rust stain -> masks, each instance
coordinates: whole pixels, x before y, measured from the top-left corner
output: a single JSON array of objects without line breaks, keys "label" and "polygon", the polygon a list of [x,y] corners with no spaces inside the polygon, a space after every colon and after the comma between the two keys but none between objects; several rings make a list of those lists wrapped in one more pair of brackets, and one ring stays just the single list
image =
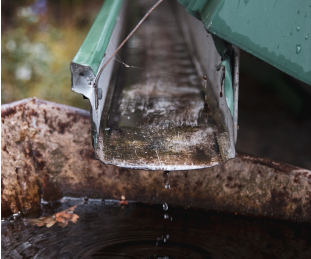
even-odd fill
[{"label": "rust stain", "polygon": [[59,130],[57,131],[61,134],[64,134],[67,128],[70,127],[71,123],[71,121],[67,122],[60,122],[59,120],[58,124]]},{"label": "rust stain", "polygon": [[84,159],[91,160],[96,160],[95,157],[94,150],[86,149],[82,149],[79,151],[79,155]]},{"label": "rust stain", "polygon": [[6,145],[4,145],[4,147],[2,149],[3,151],[9,154],[8,150],[7,149]]},{"label": "rust stain", "polygon": [[39,117],[38,113],[36,111],[32,110],[28,113],[27,112],[27,116],[30,117]]},{"label": "rust stain", "polygon": [[75,123],[79,120],[79,116],[75,113],[69,112],[66,113],[68,119],[73,123]]},{"label": "rust stain", "polygon": [[236,183],[235,183],[232,185],[231,186],[228,182],[225,186],[228,188],[233,189],[237,188],[240,189],[244,186],[243,185]]},{"label": "rust stain", "polygon": [[[90,119],[85,112],[72,108],[38,100],[28,101],[14,107],[15,113],[3,118],[2,123],[2,162],[2,172],[1,176],[2,186],[1,192],[3,215],[15,213],[19,210],[30,211],[38,208],[42,194],[44,200],[49,201],[57,200],[65,196],[87,196],[91,198],[112,198],[119,199],[123,194],[129,200],[133,200],[156,203],[165,202],[186,207],[190,205],[197,208],[211,209],[249,215],[266,215],[286,219],[306,221],[311,221],[311,195],[310,186],[311,172],[303,169],[244,154],[240,154],[223,166],[200,170],[176,171],[170,173],[170,184],[171,188],[169,192],[164,188],[168,176],[161,171],[141,171],[105,165],[94,158],[94,150],[91,145],[90,136]],[[31,110],[36,112],[37,129],[31,122],[33,117],[24,116],[23,114],[32,114]],[[59,123],[69,125],[59,129]]]},{"label": "rust stain", "polygon": [[203,181],[202,180],[198,180],[195,184],[196,189],[197,188],[201,188],[203,184]]},{"label": "rust stain", "polygon": [[1,111],[1,117],[4,118],[8,117],[15,114],[16,112],[16,108],[14,107],[7,107],[9,108],[3,109]]},{"label": "rust stain", "polygon": [[238,151],[237,156],[240,157],[243,161],[247,161],[256,164],[267,166],[276,170],[282,173],[284,173],[288,174],[295,170],[301,169],[301,168],[291,165],[283,163],[279,163],[267,158],[260,158],[248,155]]},{"label": "rust stain", "polygon": [[284,211],[290,200],[289,199],[290,195],[289,195],[288,191],[280,191],[273,189],[271,191],[270,190],[271,198],[266,204],[262,205],[262,210],[265,211],[275,211],[275,213],[279,213],[280,214]]},{"label": "rust stain", "polygon": [[63,197],[64,196],[59,185],[59,184],[52,182],[48,179],[43,183],[40,184],[43,186],[42,192],[43,190],[43,199],[46,201],[55,201]]}]

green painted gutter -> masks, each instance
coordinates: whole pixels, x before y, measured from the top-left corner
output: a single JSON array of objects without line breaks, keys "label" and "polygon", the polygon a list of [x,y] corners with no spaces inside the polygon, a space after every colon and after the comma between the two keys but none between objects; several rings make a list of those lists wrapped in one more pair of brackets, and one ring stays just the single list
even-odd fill
[{"label": "green painted gutter", "polygon": [[72,62],[78,64],[85,66],[89,66],[92,70],[95,76],[96,75],[100,65],[105,53],[115,25],[117,20],[118,15],[123,2],[123,0],[106,0],[98,14],[96,19],[83,43],[78,52],[74,58]]},{"label": "green painted gutter", "polygon": [[[94,83],[96,80],[99,69],[106,52],[109,43],[113,36],[112,34],[114,30],[124,1],[122,0],[106,0],[99,12],[96,19],[91,28],[88,34],[76,55],[72,61],[70,67],[72,75],[72,91],[81,94],[89,100],[91,105],[91,121],[92,143],[95,148],[97,144],[97,137],[102,110],[97,109],[99,101],[102,97],[102,89],[97,88]],[[106,76],[106,80],[109,80],[110,76]]]},{"label": "green painted gutter", "polygon": [[306,83],[311,85],[311,1],[299,0],[263,0],[259,1],[251,0],[179,0],[178,2],[184,5],[189,13],[202,21],[209,32],[231,43],[288,74]]}]

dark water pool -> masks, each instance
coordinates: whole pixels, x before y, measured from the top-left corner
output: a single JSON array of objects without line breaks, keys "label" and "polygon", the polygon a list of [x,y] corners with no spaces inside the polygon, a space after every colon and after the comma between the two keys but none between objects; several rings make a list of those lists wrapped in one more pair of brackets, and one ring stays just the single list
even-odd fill
[{"label": "dark water pool", "polygon": [[261,218],[250,218],[238,215],[231,215],[169,206],[168,210],[164,211],[162,205],[151,205],[132,202],[120,206],[119,201],[109,200],[104,201],[63,199],[62,201],[43,205],[40,214],[28,216],[27,218],[18,216],[14,219],[2,221],[2,258],[111,258],[115,259],[146,258],[256,258],[311,258],[311,228],[310,224],[295,223]]}]

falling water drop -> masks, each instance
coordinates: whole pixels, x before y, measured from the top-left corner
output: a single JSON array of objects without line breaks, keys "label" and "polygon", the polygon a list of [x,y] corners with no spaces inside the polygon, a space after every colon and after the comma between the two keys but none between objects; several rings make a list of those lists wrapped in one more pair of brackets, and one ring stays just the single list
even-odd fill
[{"label": "falling water drop", "polygon": [[300,27],[299,26],[295,29],[298,31],[300,31]]},{"label": "falling water drop", "polygon": [[298,44],[296,46],[296,52],[298,55],[301,51],[301,46],[302,45]]},{"label": "falling water drop", "polygon": [[309,37],[309,34],[308,33],[305,37],[306,41]]},{"label": "falling water drop", "polygon": [[167,177],[166,185],[165,183],[165,189],[170,189],[171,188],[170,185],[170,171],[164,171],[164,175],[165,173]]},{"label": "falling water drop", "polygon": [[205,76],[201,79],[203,79],[205,87],[206,89],[207,83],[207,77]]},{"label": "falling water drop", "polygon": [[165,202],[163,205],[163,210],[166,211],[168,210],[168,206]]}]

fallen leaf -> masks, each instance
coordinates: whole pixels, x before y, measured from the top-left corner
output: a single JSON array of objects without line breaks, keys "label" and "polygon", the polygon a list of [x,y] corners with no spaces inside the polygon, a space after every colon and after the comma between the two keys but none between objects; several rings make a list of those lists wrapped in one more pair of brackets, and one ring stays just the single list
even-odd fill
[{"label": "fallen leaf", "polygon": [[124,200],[122,201],[121,202],[120,200],[119,205],[128,205],[128,202]]},{"label": "fallen leaf", "polygon": [[68,224],[71,220],[73,223],[77,223],[79,217],[78,215],[73,213],[73,212],[77,206],[81,204],[80,202],[79,204],[68,208],[68,209],[65,210],[52,215],[53,216],[46,217],[42,217],[38,219],[31,219],[27,221],[32,225],[36,225],[40,227],[46,225],[47,228],[51,227],[56,223],[63,228],[68,225]]}]

